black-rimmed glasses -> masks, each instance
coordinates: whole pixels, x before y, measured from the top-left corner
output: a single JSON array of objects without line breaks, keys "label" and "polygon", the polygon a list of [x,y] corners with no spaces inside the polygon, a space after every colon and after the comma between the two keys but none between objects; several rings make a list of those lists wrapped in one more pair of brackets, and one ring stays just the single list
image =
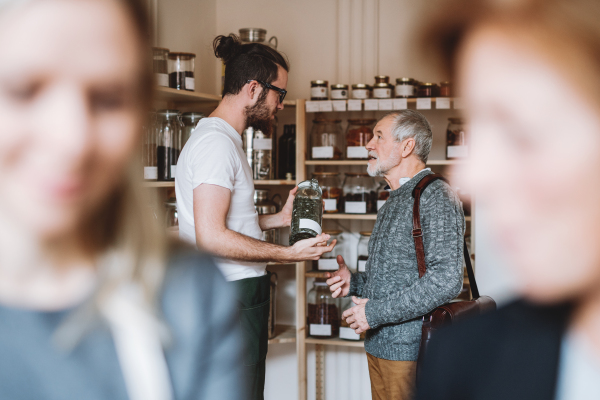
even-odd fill
[{"label": "black-rimmed glasses", "polygon": [[[287,93],[287,90],[277,87],[265,82],[260,80],[255,80],[259,83],[265,87],[265,88],[273,90],[279,93],[279,103],[282,104],[284,100]],[[248,80],[247,83],[253,82],[252,81],[252,80]]]}]

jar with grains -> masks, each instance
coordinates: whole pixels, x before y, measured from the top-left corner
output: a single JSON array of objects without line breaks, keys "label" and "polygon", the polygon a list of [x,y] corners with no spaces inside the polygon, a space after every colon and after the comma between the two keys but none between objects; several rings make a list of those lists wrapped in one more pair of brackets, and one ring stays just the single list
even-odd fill
[{"label": "jar with grains", "polygon": [[313,122],[313,126],[311,132],[311,151],[312,159],[332,159],[337,160],[342,159],[344,144],[340,119],[315,119]]},{"label": "jar with grains", "polygon": [[318,181],[322,191],[322,196],[324,204],[324,213],[336,213],[340,212],[342,192],[342,185],[337,172],[315,172],[312,177]]},{"label": "jar with grains", "polygon": [[446,81],[440,83],[439,88],[439,96],[442,97],[451,97],[452,95],[452,87],[450,82]]},{"label": "jar with grains", "polygon": [[153,72],[155,77],[156,85],[164,87],[169,87],[168,64],[168,59],[169,49],[165,48],[154,47],[152,48],[153,54]]},{"label": "jar with grains", "polygon": [[344,84],[333,84],[335,85],[331,85],[331,99],[334,100],[344,100],[348,99],[348,85]]},{"label": "jar with grains", "polygon": [[[348,323],[342,318],[340,322],[340,331],[339,336],[341,339],[352,340],[364,340],[366,335],[365,336],[365,332],[361,333],[360,335],[355,333],[354,329],[350,328]],[[350,298],[341,298],[340,301],[341,306],[340,309],[340,314],[342,315],[344,311],[345,311],[351,308],[355,305]]]},{"label": "jar with grains", "polygon": [[311,82],[311,100],[328,100],[328,81],[322,80],[315,80]]},{"label": "jar with grains", "polygon": [[389,84],[390,79],[389,76],[379,75],[380,76],[375,76],[375,84],[386,83],[384,84]]},{"label": "jar with grains", "polygon": [[402,78],[396,78],[395,95],[396,98],[410,98],[415,97],[415,85],[414,87],[415,81],[411,78]]},{"label": "jar with grains", "polygon": [[373,127],[377,121],[374,119],[348,119],[348,126],[346,134],[346,141],[347,159],[368,159],[368,151],[365,146],[373,138]]},{"label": "jar with grains", "polygon": [[358,272],[366,272],[366,266],[368,258],[368,246],[371,235],[371,231],[361,231],[359,241],[357,247],[357,268]]},{"label": "jar with grains", "polygon": [[192,133],[195,129],[198,123],[201,119],[206,118],[204,114],[197,112],[187,112],[182,114],[182,120],[184,125],[182,137],[182,150],[183,147],[189,139]]},{"label": "jar with grains", "polygon": [[162,181],[175,180],[175,175],[178,157],[181,149],[180,145],[183,126],[181,119],[181,113],[177,110],[161,110],[156,113],[155,130],[157,145],[156,149],[157,153],[157,180]]},{"label": "jar with grains", "polygon": [[368,99],[370,96],[370,89],[369,85],[360,83],[362,84],[356,84],[352,85],[352,98],[355,99]]},{"label": "jar with grains", "polygon": [[325,337],[338,337],[341,319],[341,315],[339,311],[339,300],[333,297],[324,278],[316,278],[312,288],[307,295],[308,316],[307,314],[308,332],[310,336]]},{"label": "jar with grains", "polygon": [[330,241],[335,239],[337,241],[336,245],[332,251],[328,253],[324,253],[319,260],[313,260],[312,267],[313,271],[334,271],[338,270],[339,266],[337,262],[337,256],[340,255],[346,259],[344,238],[343,238],[341,230],[325,230],[322,232],[331,236]]},{"label": "jar with grains", "polygon": [[391,89],[389,84],[387,83],[376,83],[373,88],[373,98],[380,99],[387,99],[391,98],[392,89]]},{"label": "jar with grains", "polygon": [[469,151],[468,140],[462,118],[449,118],[449,123],[447,129],[447,159],[463,159],[469,157]]},{"label": "jar with grains", "polygon": [[343,194],[344,212],[347,213],[357,214],[376,213],[377,187],[373,178],[366,173],[345,173],[346,177],[343,186]]},{"label": "jar with grains", "polygon": [[150,113],[148,118],[142,128],[143,134],[142,156],[143,170],[143,175],[145,180],[156,180],[158,176],[157,167],[157,137],[155,127],[155,119],[156,117],[154,113]]},{"label": "jar with grains", "polygon": [[322,215],[323,211],[322,192],[317,180],[311,179],[302,182],[298,184],[298,189],[293,202],[291,229],[289,240],[289,245],[291,246],[298,241],[301,240],[315,237],[322,233]]},{"label": "jar with grains", "polygon": [[383,181],[379,184],[377,191],[377,208],[378,212],[379,210],[385,203],[389,197],[390,195],[390,190],[391,190],[388,185],[387,182]]},{"label": "jar with grains", "polygon": [[169,83],[169,87],[175,89],[193,91],[195,90],[195,61],[196,55],[192,53],[169,53],[168,57]]}]

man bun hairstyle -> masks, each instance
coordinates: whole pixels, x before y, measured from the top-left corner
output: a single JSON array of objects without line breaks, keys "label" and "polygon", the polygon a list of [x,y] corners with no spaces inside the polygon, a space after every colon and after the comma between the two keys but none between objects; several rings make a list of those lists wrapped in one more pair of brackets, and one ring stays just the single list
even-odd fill
[{"label": "man bun hairstyle", "polygon": [[227,36],[223,35],[217,36],[213,42],[214,55],[222,60],[225,66],[225,73],[224,86],[222,96],[224,97],[229,94],[234,95],[239,93],[248,80],[260,80],[267,83],[271,83],[278,79],[278,65],[289,72],[289,62],[281,53],[267,45],[260,43],[247,43],[243,44],[237,35],[231,34]]}]

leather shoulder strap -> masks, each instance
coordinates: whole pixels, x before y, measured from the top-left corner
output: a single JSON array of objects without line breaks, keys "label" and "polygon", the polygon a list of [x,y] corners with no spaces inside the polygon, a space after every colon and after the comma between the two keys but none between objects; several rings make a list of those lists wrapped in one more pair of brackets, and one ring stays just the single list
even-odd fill
[{"label": "leather shoulder strap", "polygon": [[[413,210],[413,228],[412,233],[415,245],[419,275],[419,278],[423,277],[426,273],[425,250],[424,251],[423,235],[420,218],[420,198],[427,186],[437,180],[447,181],[444,177],[438,174],[429,174],[420,181],[413,190],[412,194],[414,199]],[[463,249],[465,262],[469,279],[471,292],[473,299],[476,299],[480,297],[466,242],[464,241]]]}]

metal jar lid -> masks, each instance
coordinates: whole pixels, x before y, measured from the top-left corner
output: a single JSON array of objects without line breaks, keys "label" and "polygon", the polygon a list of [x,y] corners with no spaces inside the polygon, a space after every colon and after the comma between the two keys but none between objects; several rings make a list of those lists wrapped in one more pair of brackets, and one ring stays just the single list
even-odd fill
[{"label": "metal jar lid", "polygon": [[434,83],[429,83],[430,82],[426,83],[422,83],[421,86],[425,86],[430,87],[434,86]]},{"label": "metal jar lid", "polygon": [[331,87],[332,90],[337,89],[348,90],[348,85],[346,84],[335,84],[331,85]]},{"label": "metal jar lid", "polygon": [[176,117],[180,116],[180,112],[179,110],[169,109],[164,109],[156,112],[156,115],[159,116],[169,118]]},{"label": "metal jar lid", "polygon": [[353,90],[360,89],[369,89],[369,86],[366,84],[361,83],[357,84],[353,84],[352,87]]},{"label": "metal jar lid", "polygon": [[389,76],[381,75],[377,75],[379,76],[375,76],[375,82],[378,83],[389,83]]},{"label": "metal jar lid", "polygon": [[401,78],[397,78],[396,81],[397,84],[408,83],[408,84],[413,83],[414,83],[414,79],[412,78],[403,77]]},{"label": "metal jar lid", "polygon": [[196,57],[196,54],[192,53],[180,52],[170,52],[168,56],[169,59],[174,60],[180,57],[186,59],[191,59]]},{"label": "metal jar lid", "polygon": [[242,28],[244,29],[239,29],[240,39],[245,42],[265,42],[267,30],[260,28]]},{"label": "metal jar lid", "polygon": [[324,80],[313,80],[312,82],[311,80],[311,85],[323,85],[327,86],[328,85],[328,81]]},{"label": "metal jar lid", "polygon": [[186,120],[190,120],[192,122],[197,121],[203,118],[205,118],[205,114],[197,112],[187,112],[182,114],[182,119]]},{"label": "metal jar lid", "polygon": [[388,83],[376,83],[374,86],[374,88],[389,88],[390,86],[390,84]]}]

